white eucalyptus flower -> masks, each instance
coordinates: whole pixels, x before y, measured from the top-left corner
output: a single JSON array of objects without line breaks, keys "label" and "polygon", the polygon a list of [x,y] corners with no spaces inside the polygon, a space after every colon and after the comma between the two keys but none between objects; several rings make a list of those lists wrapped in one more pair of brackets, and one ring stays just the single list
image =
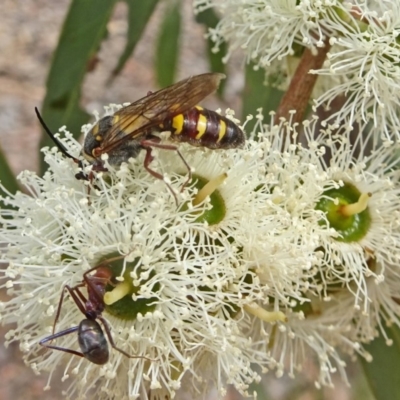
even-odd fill
[{"label": "white eucalyptus flower", "polygon": [[[351,354],[355,352],[370,358],[361,345],[372,340],[382,328],[382,321],[399,324],[399,309],[394,288],[399,286],[400,230],[399,218],[400,200],[399,174],[397,167],[396,147],[379,147],[371,133],[365,137],[360,133],[355,143],[351,144],[349,135],[345,128],[338,133],[319,131],[316,119],[300,127],[284,121],[277,126],[263,126],[261,115],[251,135],[260,137],[260,143],[266,140],[271,141],[265,156],[264,185],[271,185],[273,195],[264,203],[286,211],[287,225],[295,228],[286,230],[285,243],[295,248],[301,243],[303,251],[308,251],[308,257],[299,258],[297,267],[289,262],[281,265],[276,263],[277,269],[290,280],[293,292],[297,291],[297,295],[290,295],[285,299],[279,287],[283,281],[288,288],[290,284],[282,278],[277,283],[273,274],[274,265],[269,264],[270,256],[259,246],[259,252],[252,257],[258,261],[256,272],[263,283],[274,282],[271,286],[275,294],[271,297],[288,318],[287,324],[279,324],[279,328],[265,323],[261,317],[248,324],[253,328],[249,334],[262,351],[269,351],[276,361],[277,374],[281,375],[286,368],[293,374],[311,354],[318,355],[320,370],[318,385],[332,385],[330,374],[338,370],[345,377],[344,363],[338,351],[342,349]],[[264,217],[264,213],[259,212],[258,224]],[[359,129],[368,133],[367,125]],[[277,218],[282,224],[283,218]]]},{"label": "white eucalyptus flower", "polygon": [[222,18],[215,29],[210,29],[209,35],[216,44],[216,52],[222,42],[226,41],[230,44],[227,57],[238,48],[244,49],[248,61],[252,60],[261,66],[269,66],[274,59],[282,60],[286,56],[295,54],[295,45],[322,47],[326,34],[326,20],[334,7],[343,8],[342,2],[334,0],[327,2],[260,0],[222,0],[198,0],[194,2],[196,11],[200,12],[211,5],[220,11]]},{"label": "white eucalyptus flower", "polygon": [[[1,286],[7,288],[10,299],[0,306],[0,317],[3,324],[16,323],[16,328],[7,333],[7,343],[19,341],[27,361],[36,372],[53,371],[64,360],[69,360],[63,373],[71,382],[67,395],[71,398],[81,398],[95,385],[98,398],[173,398],[184,377],[199,398],[214,384],[222,396],[229,381],[243,392],[258,376],[249,366],[255,362],[265,366],[270,362],[266,354],[261,360],[252,349],[250,339],[241,333],[244,308],[257,302],[261,292],[252,263],[235,237],[252,196],[254,185],[250,178],[257,160],[250,155],[244,158],[245,150],[214,152],[191,149],[189,145],[184,149],[197,181],[187,186],[182,194],[178,192],[186,178],[179,171],[187,172],[174,152],[160,151],[152,165],[153,169],[162,170],[177,194],[179,207],[163,181],[156,179],[144,169],[142,156],[116,169],[109,166],[109,174],[97,174],[88,194],[88,182],[76,181],[77,166],[54,149],[44,151],[49,169],[42,179],[32,172],[23,172],[19,178],[30,194],[19,193],[2,197],[3,202],[13,208],[1,210],[0,241],[4,247],[0,260],[7,267],[0,271]],[[125,352],[143,358],[131,358],[110,348],[110,361],[101,366],[65,352],[40,348],[39,341],[51,335],[61,293],[65,285],[72,287],[81,284],[85,271],[100,265],[109,265],[114,282],[98,302],[107,304],[102,314],[108,322],[116,345]],[[85,317],[69,295],[65,297],[55,329],[56,333],[79,324]],[[77,351],[77,332],[56,338],[47,344]],[[62,142],[71,154],[79,154],[79,145],[69,137]],[[285,318],[278,311],[272,320]],[[87,284],[78,289],[86,296]],[[208,181],[207,189],[199,189]]]},{"label": "white eucalyptus flower", "polygon": [[[51,371],[68,359],[64,374],[71,382],[67,395],[71,398],[82,398],[94,384],[98,398],[173,398],[180,386],[190,387],[194,397],[201,398],[214,384],[222,398],[229,382],[247,396],[249,383],[259,379],[250,364],[260,365],[265,370],[275,368],[279,377],[286,369],[291,375],[304,361],[301,350],[304,346],[320,357],[319,385],[331,385],[330,375],[338,368],[345,377],[344,365],[339,355],[339,349],[364,353],[360,344],[372,336],[360,334],[362,326],[369,333],[380,324],[380,306],[367,304],[372,298],[383,306],[396,324],[398,310],[390,299],[394,292],[395,283],[380,286],[390,289],[390,294],[377,295],[379,284],[370,291],[371,281],[395,280],[399,256],[398,201],[398,183],[392,148],[377,147],[366,157],[368,140],[359,140],[353,150],[345,131],[341,136],[317,131],[316,120],[297,126],[282,120],[278,125],[262,126],[262,116],[258,114],[256,126],[244,149],[214,151],[182,146],[182,151],[193,170],[193,180],[180,192],[188,171],[173,151],[154,151],[153,169],[161,172],[176,194],[178,205],[163,181],[154,178],[143,168],[143,154],[116,169],[109,166],[108,174],[97,173],[92,184],[76,180],[77,166],[54,149],[45,151],[49,169],[42,179],[29,171],[21,174],[20,179],[29,193],[3,196],[3,203],[13,208],[1,210],[0,242],[3,246],[1,262],[8,267],[0,271],[0,285],[8,289],[10,299],[0,305],[0,318],[3,324],[16,323],[16,328],[7,333],[7,343],[18,340],[29,364],[37,371]],[[106,266],[113,276],[104,296],[96,299],[105,308],[101,313],[109,324],[116,346],[136,358],[131,358],[111,348],[109,361],[100,366],[71,354],[39,347],[39,342],[51,334],[63,287],[82,284],[73,293],[86,295],[89,285],[81,283],[85,272],[97,266]],[[85,317],[71,297],[66,294],[55,329],[57,333],[79,324]],[[44,343],[79,351],[75,331]],[[356,227],[350,236],[340,227],[363,213],[368,215],[367,223]],[[78,155],[81,147],[67,134],[63,142],[70,154]],[[324,159],[328,150],[332,155],[328,163]],[[330,212],[340,210],[339,216]]]},{"label": "white eucalyptus flower", "polygon": [[354,123],[360,120],[373,124],[377,137],[381,137],[388,141],[399,140],[400,69],[399,64],[400,57],[399,34],[400,6],[398,2],[380,1],[361,1],[343,2],[336,0],[327,1],[225,0],[195,0],[195,11],[200,12],[208,7],[215,7],[221,14],[221,19],[217,26],[209,30],[209,36],[215,43],[215,51],[219,50],[220,43],[228,42],[227,60],[236,49],[242,49],[247,62],[253,62],[257,68],[263,67],[272,85],[285,89],[293,74],[304,49],[308,48],[315,52],[321,47],[330,47],[324,65],[308,72],[320,76],[313,91],[314,103],[314,111],[319,106],[331,111],[326,117],[326,123],[339,127],[346,121],[347,129],[351,130]]},{"label": "white eucalyptus flower", "polygon": [[[276,182],[274,188],[291,218],[304,224],[310,222],[308,229],[291,231],[300,235],[292,242],[297,243],[302,241],[313,243],[315,256],[320,253],[320,261],[313,265],[318,265],[321,273],[326,267],[333,281],[321,286],[321,282],[315,281],[315,287],[326,288],[331,284],[340,282],[349,288],[356,283],[355,296],[356,304],[367,302],[366,289],[366,279],[372,276],[381,281],[386,264],[393,265],[400,259],[400,231],[396,216],[399,212],[399,174],[397,170],[396,148],[376,145],[370,133],[365,139],[360,133],[356,142],[352,144],[348,134],[343,130],[334,135],[326,131],[316,132],[317,126],[316,119],[302,127],[305,145],[289,143],[287,139],[284,145],[278,145],[284,150],[276,156],[285,158],[286,162],[277,163],[281,169],[272,182]],[[299,127],[292,127],[288,124],[279,128],[274,137],[292,135],[295,141]],[[382,263],[382,272],[378,274],[367,265],[371,258]],[[254,130],[261,136],[270,135],[269,129],[259,123]],[[275,152],[266,155],[266,162],[270,163]],[[271,181],[271,177],[266,174],[266,180]],[[306,275],[308,281],[312,275]],[[325,218],[321,218],[321,211]]]},{"label": "white eucalyptus flower", "polygon": [[363,2],[355,1],[351,11],[345,15],[330,20],[330,42],[332,46],[323,69],[312,71],[327,80],[336,79],[329,89],[315,100],[315,106],[329,106],[332,101],[339,97],[343,97],[343,105],[329,115],[329,121],[340,125],[347,119],[348,128],[352,129],[353,122],[359,119],[373,124],[377,135],[389,140],[393,138],[399,140],[400,136],[399,129],[400,121],[399,117],[400,87],[400,68],[398,64],[400,59],[399,36],[400,5],[396,2]]}]

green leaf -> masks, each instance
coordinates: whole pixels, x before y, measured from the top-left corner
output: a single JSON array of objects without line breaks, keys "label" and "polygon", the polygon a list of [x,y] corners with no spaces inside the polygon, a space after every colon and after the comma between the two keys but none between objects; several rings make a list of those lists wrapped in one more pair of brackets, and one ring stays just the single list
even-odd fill
[{"label": "green leaf", "polygon": [[365,359],[360,358],[361,363],[373,393],[374,393],[376,400],[400,400],[400,331],[398,327],[394,326],[385,329],[388,336],[393,342],[392,346],[387,346],[385,338],[381,336],[368,345],[364,346],[367,351],[372,355],[373,361],[369,364]]},{"label": "green leaf", "polygon": [[256,398],[259,400],[266,400],[271,399],[271,397],[268,393],[263,384],[263,382],[258,382],[260,383],[252,383],[249,388],[248,392],[253,395],[254,394],[258,395],[257,396]]},{"label": "green leaf", "polygon": [[[42,111],[43,117],[50,129],[55,130],[64,125],[77,137],[80,133],[81,125],[88,121],[89,117],[79,106],[82,81],[91,64],[95,59],[101,43],[106,34],[106,27],[116,0],[73,0],[60,35],[59,42],[53,60],[47,81],[47,91]],[[41,147],[47,145],[52,146],[51,141],[46,135],[41,142]],[[46,166],[41,158],[41,170]]]},{"label": "green leaf", "polygon": [[175,80],[175,75],[179,52],[179,39],[181,23],[181,17],[180,10],[181,6],[180,2],[176,2],[166,13],[160,29],[157,43],[156,56],[156,74],[157,84],[161,87],[165,87],[171,85]]},{"label": "green leaf", "polygon": [[148,21],[152,14],[159,0],[126,0],[128,7],[128,19],[129,27],[127,37],[127,42],[124,50],[119,60],[117,66],[113,69],[112,78],[119,74],[128,59],[134,50],[136,45],[141,37]]},{"label": "green leaf", "polygon": [[[261,107],[263,108],[263,114],[265,118],[265,122],[269,123],[269,112],[276,110],[283,95],[283,92],[275,88],[269,83],[265,84],[265,72],[263,69],[255,70],[254,71],[253,64],[246,65],[245,78],[245,86],[242,98],[243,98],[242,115],[242,121],[245,121],[247,115],[252,114],[254,117],[257,113],[257,109]],[[249,133],[255,125],[255,120],[247,122],[246,129]]]},{"label": "green leaf", "polygon": [[[6,190],[13,194],[20,190],[18,183],[14,175],[11,170],[7,161],[6,158],[0,148],[0,180],[1,184],[5,187]],[[3,205],[2,203],[2,207],[8,208],[9,207]]]},{"label": "green leaf", "polygon": [[[222,62],[223,57],[227,54],[227,45],[225,42],[219,45],[219,52],[212,51],[216,44],[209,38],[207,38],[207,54],[210,65],[210,71],[215,72],[226,73],[226,65]],[[215,28],[220,20],[213,8],[209,8],[201,12],[196,15],[196,22],[203,24],[208,28]],[[220,96],[222,94],[225,86],[225,80],[222,80],[217,92]]]}]

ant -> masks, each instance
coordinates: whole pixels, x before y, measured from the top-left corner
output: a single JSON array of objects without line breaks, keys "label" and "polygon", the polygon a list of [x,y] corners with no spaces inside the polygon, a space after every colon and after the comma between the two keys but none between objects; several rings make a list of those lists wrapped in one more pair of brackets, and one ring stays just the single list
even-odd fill
[{"label": "ant", "polygon": [[[103,298],[108,284],[112,285],[112,281],[113,274],[111,268],[105,265],[105,262],[111,262],[124,257],[120,256],[108,260],[90,269],[84,273],[82,282],[72,287],[66,284],[63,288],[53,326],[53,334],[41,340],[39,344],[45,347],[61,351],[82,357],[97,365],[102,365],[107,363],[109,359],[109,352],[108,341],[113,348],[129,358],[141,358],[150,359],[140,356],[134,356],[117,347],[113,339],[110,328],[108,324],[101,314],[105,308],[105,304]],[[59,318],[64,298],[65,289],[67,290],[79,309],[85,316],[78,326],[66,329],[58,333],[54,333],[57,322]],[[75,350],[48,344],[46,343],[61,337],[72,333],[78,332],[78,341],[81,352]],[[87,290],[87,299],[83,294],[80,289],[86,286]],[[95,319],[99,319],[105,329],[106,337],[101,326]],[[93,275],[89,275],[92,271],[96,271]],[[106,335],[108,339],[107,343]]]}]

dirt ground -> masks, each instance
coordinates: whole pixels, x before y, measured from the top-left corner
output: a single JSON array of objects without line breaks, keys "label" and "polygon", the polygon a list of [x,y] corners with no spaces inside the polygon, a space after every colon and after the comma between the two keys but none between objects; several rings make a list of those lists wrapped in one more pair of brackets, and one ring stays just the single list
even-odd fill
[{"label": "dirt ground", "polygon": [[[24,169],[37,170],[40,129],[34,113],[34,106],[40,107],[45,94],[45,83],[53,52],[57,44],[58,36],[70,2],[66,0],[2,0],[2,11],[0,15],[0,127],[0,145],[16,175]],[[142,40],[121,74],[109,87],[105,83],[124,46],[127,24],[125,19],[126,9],[124,3],[119,3],[108,26],[109,37],[102,47],[99,64],[94,72],[87,76],[84,86],[82,104],[88,111],[101,110],[104,104],[132,101],[145,95],[147,91],[155,89],[153,69],[154,43],[163,9],[159,9],[152,18]],[[43,388],[47,381],[47,376],[35,376],[31,370],[23,364],[17,343],[5,349],[3,345],[3,338],[9,327],[0,328],[0,400],[39,400],[62,399],[61,392],[62,386],[58,377],[54,375],[52,390],[44,392]],[[203,29],[193,22],[191,15],[191,1],[187,0],[184,5],[184,21],[178,79],[210,70],[204,55]],[[217,103],[215,99],[210,99],[207,105],[212,108],[228,106],[238,111],[240,103],[238,95],[243,84],[243,75],[240,60],[230,66],[230,76],[225,104]],[[272,377],[267,383],[269,390],[275,393],[274,399],[311,399],[316,398],[307,388],[298,395],[288,397],[287,387],[294,387],[293,382],[288,384],[286,380],[278,381]],[[348,394],[340,382],[336,392],[325,392],[324,398],[348,398]],[[232,389],[226,399],[237,400],[242,398]],[[310,376],[315,372],[310,364]],[[0,292],[0,301],[5,294]]]}]

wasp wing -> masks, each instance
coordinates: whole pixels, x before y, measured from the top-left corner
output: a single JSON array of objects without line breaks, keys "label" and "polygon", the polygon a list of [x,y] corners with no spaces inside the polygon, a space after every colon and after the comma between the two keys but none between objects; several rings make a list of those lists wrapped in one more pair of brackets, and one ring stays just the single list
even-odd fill
[{"label": "wasp wing", "polygon": [[225,75],[218,73],[207,73],[190,77],[170,86],[150,94],[119,110],[114,115],[113,124],[109,131],[104,137],[101,146],[101,153],[107,153],[120,146],[126,141],[139,137],[150,131],[152,127],[158,126],[163,123],[166,119],[171,118],[188,110],[196,105],[207,96],[215,91],[218,87],[221,79],[225,78]]}]

